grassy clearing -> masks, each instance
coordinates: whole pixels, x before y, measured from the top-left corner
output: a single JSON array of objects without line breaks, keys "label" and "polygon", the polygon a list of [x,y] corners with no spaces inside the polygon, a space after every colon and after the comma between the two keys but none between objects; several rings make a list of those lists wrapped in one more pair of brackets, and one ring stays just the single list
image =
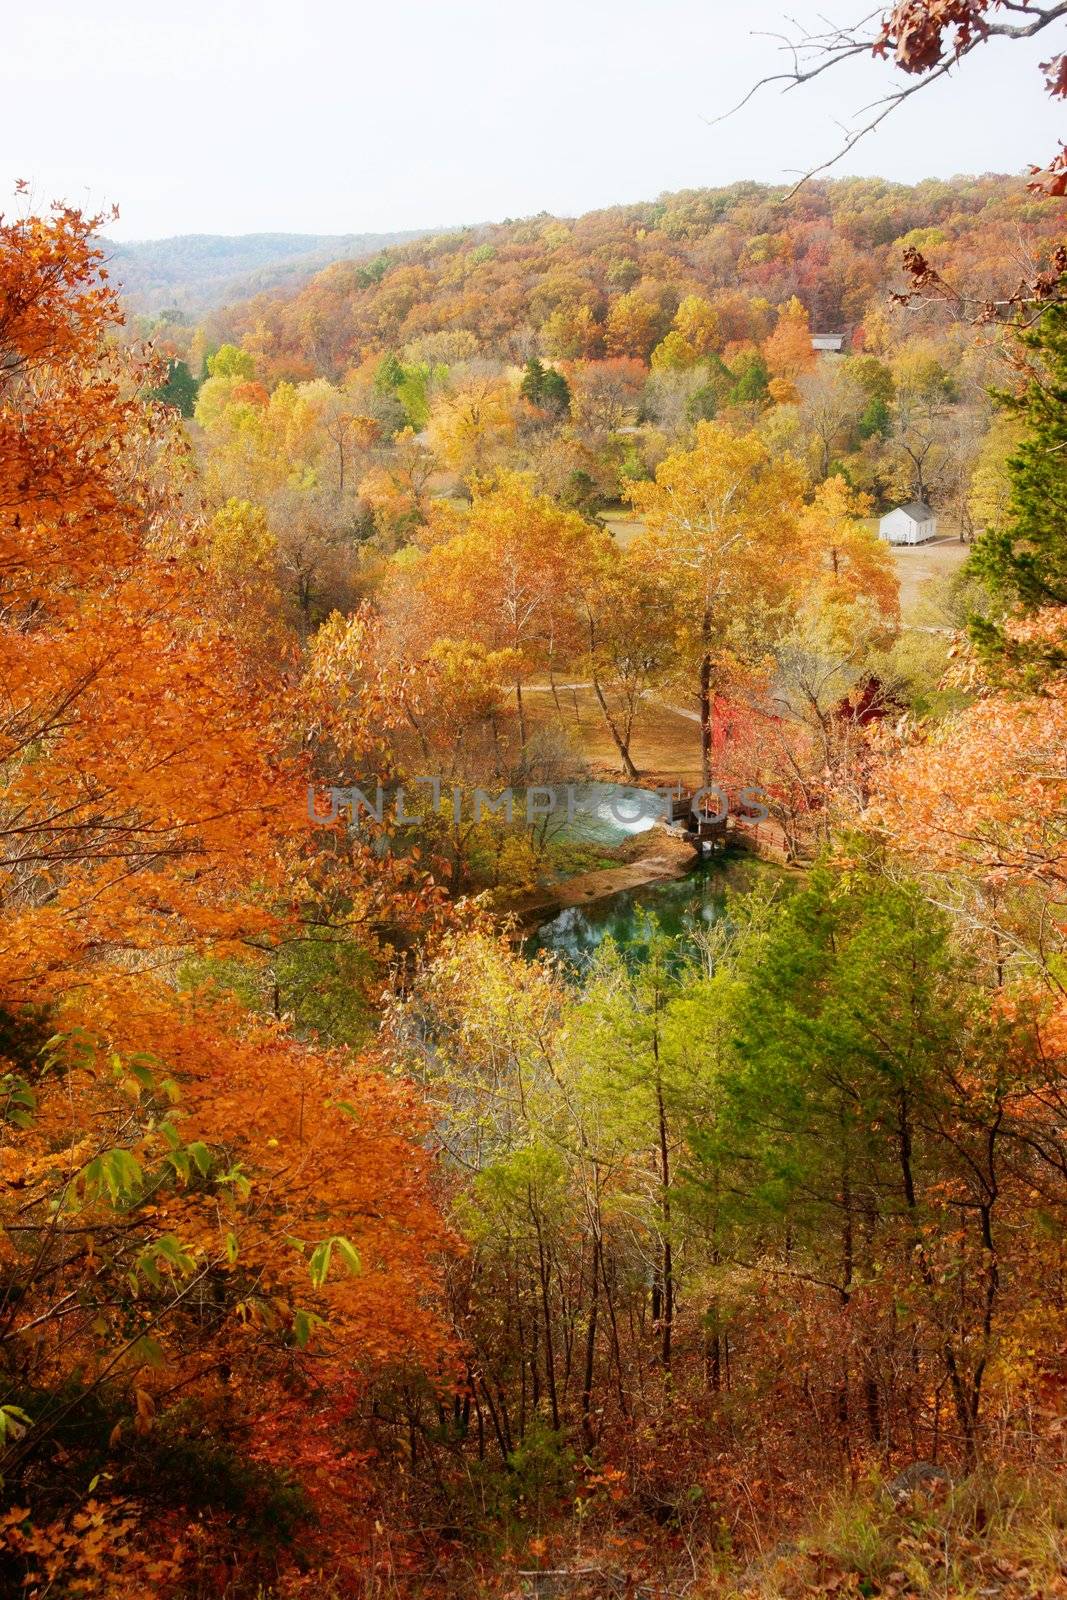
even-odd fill
[{"label": "grassy clearing", "polygon": [[[576,762],[585,762],[596,776],[614,778],[623,776],[618,756],[591,687],[558,688],[559,710],[547,685],[539,685],[529,691],[526,704],[532,727],[560,729],[574,751]],[[639,715],[632,744],[632,756],[644,778],[656,781],[698,783],[700,775],[699,725],[660,700],[650,700]],[[923,547],[893,547],[892,552],[901,586],[902,620],[906,626],[925,628],[944,626],[949,620],[937,603],[937,592],[944,579],[960,568],[970,548],[960,543],[953,531]],[[604,521],[624,548],[643,530],[644,523],[624,507],[603,513]],[[676,705],[684,703],[681,690],[673,692]]]},{"label": "grassy clearing", "polygon": [[634,515],[632,509],[625,507],[605,511],[600,514],[602,520],[614,535],[620,547],[626,548],[638,534],[645,530],[645,522]]},{"label": "grassy clearing", "polygon": [[912,625],[929,625],[934,597],[931,593],[942,581],[961,567],[969,552],[969,546],[962,544],[953,533],[925,545],[891,547],[900,584],[902,622]]},{"label": "grassy clearing", "polygon": [[[527,715],[532,728],[561,729],[579,761],[584,761],[597,777],[621,778],[622,771],[617,752],[591,687],[558,688],[561,712],[547,687],[541,686],[526,693]],[[658,702],[649,701],[639,714],[631,747],[632,756],[643,777],[670,782],[680,779],[690,783],[700,781],[700,725]]]}]

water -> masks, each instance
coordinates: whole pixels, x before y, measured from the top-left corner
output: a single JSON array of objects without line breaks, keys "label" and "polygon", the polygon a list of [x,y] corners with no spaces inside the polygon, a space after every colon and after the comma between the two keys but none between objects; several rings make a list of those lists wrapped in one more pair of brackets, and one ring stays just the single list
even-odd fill
[{"label": "water", "polygon": [[567,790],[565,786],[559,789],[559,838],[608,845],[617,845],[627,838],[650,829],[662,815],[662,802],[657,794],[638,787],[599,783],[570,785],[573,816],[569,822],[561,820],[566,816]]},{"label": "water", "polygon": [[638,955],[647,944],[647,914],[654,915],[665,935],[686,943],[699,929],[710,927],[724,917],[727,893],[751,889],[758,874],[774,869],[745,857],[726,857],[699,862],[684,878],[658,882],[627,890],[581,906],[567,907],[537,928],[526,940],[525,949],[531,955],[544,950],[561,956],[579,968],[586,966],[604,939],[610,936],[622,949]]}]

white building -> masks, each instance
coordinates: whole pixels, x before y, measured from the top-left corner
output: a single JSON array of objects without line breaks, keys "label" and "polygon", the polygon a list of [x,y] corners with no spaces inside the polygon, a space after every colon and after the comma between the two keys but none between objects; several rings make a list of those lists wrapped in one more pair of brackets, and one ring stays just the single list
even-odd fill
[{"label": "white building", "polygon": [[920,502],[910,502],[892,510],[880,518],[879,535],[881,539],[892,544],[914,545],[928,542],[937,536],[937,518],[929,506]]},{"label": "white building", "polygon": [[817,353],[841,353],[844,346],[846,335],[842,333],[817,333],[812,335],[812,349]]}]

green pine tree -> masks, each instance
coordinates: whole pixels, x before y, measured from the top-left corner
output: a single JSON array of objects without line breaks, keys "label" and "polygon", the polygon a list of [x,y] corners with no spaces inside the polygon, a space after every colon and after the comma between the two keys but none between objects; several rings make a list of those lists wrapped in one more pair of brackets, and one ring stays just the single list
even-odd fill
[{"label": "green pine tree", "polygon": [[[976,543],[970,565],[1005,611],[1032,612],[1047,605],[1067,605],[1067,276],[1060,278],[1060,298],[1046,309],[1034,326],[1016,335],[1029,358],[1030,378],[1020,395],[997,394],[998,403],[1024,420],[1028,432],[1009,464],[1010,498],[1003,527],[989,529]],[[1011,654],[1001,623],[985,619],[972,620],[972,636],[986,655]]]},{"label": "green pine tree", "polygon": [[394,393],[405,380],[405,369],[395,354],[389,353],[379,361],[374,374],[374,387],[378,393],[387,394]]},{"label": "green pine tree", "polygon": [[533,406],[558,416],[570,414],[571,392],[564,375],[553,368],[548,368],[535,356],[526,361],[520,388],[521,395]]},{"label": "green pine tree", "polygon": [[729,395],[729,402],[733,404],[741,404],[753,402],[761,402],[766,398],[769,382],[769,373],[763,357],[756,352],[739,358],[733,369],[736,376],[736,381]]},{"label": "green pine tree", "polygon": [[555,369],[550,368],[545,370],[543,380],[541,384],[539,406],[561,417],[569,414],[571,402],[571,393],[565,377]]},{"label": "green pine tree", "polygon": [[876,436],[883,440],[889,437],[892,425],[892,419],[888,404],[883,398],[876,396],[869,400],[858,421],[858,433],[863,440]]},{"label": "green pine tree", "polygon": [[173,358],[169,360],[166,381],[150,393],[150,398],[176,408],[184,418],[192,418],[200,385],[185,361]]},{"label": "green pine tree", "polygon": [[546,375],[546,370],[542,362],[536,357],[530,357],[525,364],[524,372],[520,387],[521,394],[531,405],[539,406],[541,402],[541,394]]}]

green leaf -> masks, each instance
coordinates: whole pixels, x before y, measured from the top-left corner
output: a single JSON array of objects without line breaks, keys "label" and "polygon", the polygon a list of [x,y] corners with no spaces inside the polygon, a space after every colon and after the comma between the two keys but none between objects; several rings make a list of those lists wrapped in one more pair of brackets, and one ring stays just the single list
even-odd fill
[{"label": "green leaf", "polygon": [[139,1365],[145,1365],[157,1368],[164,1366],[164,1356],[161,1348],[156,1341],[147,1336],[142,1336],[132,1344],[128,1353],[131,1363]]},{"label": "green leaf", "polygon": [[142,1274],[151,1286],[158,1289],[162,1286],[162,1278],[155,1264],[150,1255],[146,1254],[139,1259],[138,1265]]},{"label": "green leaf", "polygon": [[297,1308],[294,1313],[293,1322],[293,1334],[299,1349],[305,1349],[315,1328],[322,1325],[323,1319],[311,1312]]},{"label": "green leaf", "polygon": [[120,1147],[105,1153],[99,1158],[103,1182],[112,1201],[117,1202],[135,1197],[141,1187],[143,1178],[142,1167],[129,1151]]},{"label": "green leaf", "polygon": [[201,1176],[207,1176],[213,1164],[213,1159],[210,1151],[206,1145],[199,1141],[194,1141],[186,1147]]},{"label": "green leaf", "polygon": [[251,1183],[238,1164],[227,1173],[219,1175],[215,1180],[217,1187],[231,1186],[241,1200],[247,1199],[251,1191]]},{"label": "green leaf", "polygon": [[8,1438],[16,1440],[22,1437],[33,1424],[33,1419],[20,1407],[13,1405],[0,1405],[0,1441]]},{"label": "green leaf", "polygon": [[191,1167],[189,1157],[185,1150],[177,1149],[170,1152],[166,1158],[168,1163],[173,1167],[176,1174],[184,1183],[188,1183],[191,1173]]},{"label": "green leaf", "polygon": [[174,1235],[168,1234],[161,1237],[151,1249],[157,1257],[161,1257],[183,1275],[187,1276],[195,1272],[197,1264],[195,1258],[186,1251]]},{"label": "green leaf", "polygon": [[0,1096],[5,1097],[0,1108],[0,1117],[20,1128],[25,1129],[31,1125],[36,1107],[36,1098],[27,1081],[19,1075],[10,1073],[0,1077]]},{"label": "green leaf", "polygon": [[357,1275],[362,1271],[361,1255],[348,1239],[342,1236],[336,1236],[334,1242],[341,1258],[352,1275]]},{"label": "green leaf", "polygon": [[334,1240],[330,1238],[319,1244],[314,1250],[309,1263],[309,1274],[312,1284],[317,1288],[323,1285],[328,1275]]},{"label": "green leaf", "polygon": [[317,1288],[324,1284],[328,1276],[333,1252],[335,1248],[349,1272],[355,1275],[361,1272],[361,1258],[355,1247],[347,1238],[338,1235],[321,1242],[313,1251],[309,1264],[309,1275],[313,1285]]},{"label": "green leaf", "polygon": [[233,1265],[237,1262],[239,1248],[237,1237],[233,1232],[228,1232],[225,1237],[225,1251],[228,1262]]}]

